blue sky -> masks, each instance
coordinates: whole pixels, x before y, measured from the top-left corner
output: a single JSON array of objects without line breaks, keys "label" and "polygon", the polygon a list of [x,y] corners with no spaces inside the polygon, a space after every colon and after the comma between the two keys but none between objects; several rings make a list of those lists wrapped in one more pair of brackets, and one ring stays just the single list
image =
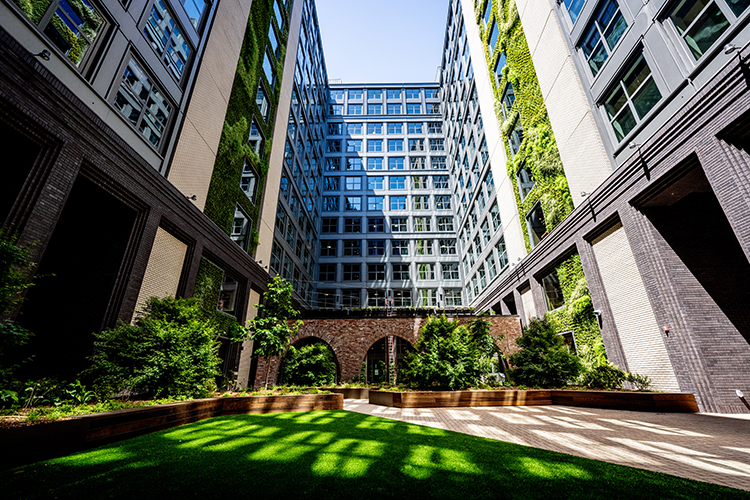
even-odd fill
[{"label": "blue sky", "polygon": [[400,83],[434,81],[437,69],[441,61],[448,5],[448,0],[316,0],[316,4],[328,75],[332,79],[340,79],[345,83],[387,82]]}]

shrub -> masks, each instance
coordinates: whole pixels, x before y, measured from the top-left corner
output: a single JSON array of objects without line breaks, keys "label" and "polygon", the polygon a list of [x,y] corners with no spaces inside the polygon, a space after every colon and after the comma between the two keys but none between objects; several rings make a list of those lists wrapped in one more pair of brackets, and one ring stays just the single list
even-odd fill
[{"label": "shrub", "polygon": [[420,337],[415,345],[415,351],[408,353],[405,358],[406,366],[402,374],[405,381],[413,387],[424,389],[440,389],[460,390],[482,384],[482,376],[493,371],[492,360],[500,352],[489,332],[489,323],[481,319],[474,320],[468,328],[455,321],[450,321],[444,316],[439,317],[430,317],[422,329]]},{"label": "shrub", "polygon": [[587,371],[582,377],[582,385],[591,388],[616,389],[621,387],[623,381],[627,379],[628,374],[615,366],[607,364],[599,365]]},{"label": "shrub", "polygon": [[331,385],[335,383],[336,367],[332,350],[324,343],[317,342],[295,349],[291,347],[284,361],[283,379],[285,384],[311,386]]},{"label": "shrub", "polygon": [[522,350],[510,357],[510,361],[513,366],[509,374],[516,384],[522,384],[530,386],[553,387],[565,385],[569,380],[576,378],[581,369],[581,364],[577,357],[569,352],[561,337],[557,335],[547,320],[533,319],[523,331],[523,335],[515,341]]},{"label": "shrub", "polygon": [[652,381],[647,375],[643,375],[635,373],[627,373],[626,381],[633,383],[638,391],[648,391],[653,390]]},{"label": "shrub", "polygon": [[220,359],[218,355],[217,329],[215,322],[202,316],[196,299],[156,298],[152,296],[147,302],[142,314],[133,324],[121,323],[114,328],[95,334],[95,352],[92,358],[93,365],[84,374],[93,377],[96,390],[109,395],[125,391],[146,391],[160,397],[184,396],[188,397],[205,396],[216,388],[214,378],[219,372]]}]

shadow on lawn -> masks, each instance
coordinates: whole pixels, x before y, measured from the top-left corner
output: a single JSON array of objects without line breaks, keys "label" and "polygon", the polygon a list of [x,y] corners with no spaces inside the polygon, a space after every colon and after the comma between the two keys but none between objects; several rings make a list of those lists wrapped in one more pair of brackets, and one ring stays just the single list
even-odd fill
[{"label": "shadow on lawn", "polygon": [[343,411],[222,416],[84,452],[0,473],[4,493],[13,498],[202,497],[250,496],[262,498],[369,498],[417,496],[427,498],[750,498],[750,493],[714,485],[508,443]]}]

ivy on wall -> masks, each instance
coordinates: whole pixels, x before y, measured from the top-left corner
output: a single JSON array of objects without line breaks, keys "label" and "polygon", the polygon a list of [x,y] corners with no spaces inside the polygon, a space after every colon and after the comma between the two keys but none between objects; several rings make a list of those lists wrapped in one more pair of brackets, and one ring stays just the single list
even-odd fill
[{"label": "ivy on wall", "polygon": [[[500,73],[500,78],[492,82],[495,95],[495,111],[501,126],[508,160],[507,172],[514,190],[521,226],[526,227],[526,216],[536,203],[540,203],[548,232],[560,223],[574,208],[573,202],[538,80],[518,12],[515,0],[492,0],[492,11],[486,29],[483,25],[484,10],[489,0],[475,0],[476,18],[484,44],[488,68],[494,68],[504,51],[507,63]],[[600,333],[579,256],[574,254],[556,267],[566,305],[548,313],[547,317],[557,332],[573,331],[580,351],[603,352]],[[516,178],[522,166],[530,172],[536,184],[523,199]],[[523,137],[518,152],[512,156],[508,139],[518,120],[522,123]],[[512,107],[503,114],[502,95],[509,82],[516,96]],[[497,23],[500,34],[493,53],[489,53],[488,45],[493,23]],[[523,231],[527,251],[532,251],[528,231]]]},{"label": "ivy on wall", "polygon": [[[288,31],[288,12],[281,7],[285,27],[279,36],[279,56],[275,66],[275,86],[271,88],[262,71],[263,57],[269,45],[268,34],[270,24],[274,22],[273,2],[278,0],[256,0],[252,4],[233,84],[204,211],[207,216],[228,233],[231,231],[236,205],[240,205],[249,217],[252,230],[250,237],[249,252],[253,253],[258,243],[257,228],[259,212],[269,166],[268,161],[272,145],[273,129],[281,84]],[[247,161],[258,175],[256,201],[252,202],[239,187],[243,167]],[[252,147],[248,139],[253,117],[265,140],[262,160]],[[262,80],[269,99],[268,123],[264,120],[256,101],[258,84]]]}]

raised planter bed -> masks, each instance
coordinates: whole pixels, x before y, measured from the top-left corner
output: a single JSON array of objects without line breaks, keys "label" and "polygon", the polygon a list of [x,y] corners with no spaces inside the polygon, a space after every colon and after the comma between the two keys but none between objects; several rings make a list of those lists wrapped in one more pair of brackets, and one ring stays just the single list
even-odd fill
[{"label": "raised planter bed", "polygon": [[370,388],[347,388],[333,387],[331,388],[322,388],[331,392],[331,393],[342,394],[344,399],[368,399]]},{"label": "raised planter bed", "polygon": [[262,413],[343,409],[343,396],[339,394],[310,394],[298,395],[221,397],[135,408],[75,417],[69,419],[35,425],[0,429],[0,449],[6,451],[0,455],[0,468],[4,469],[59,456],[125,439],[221,415],[245,413]]},{"label": "raised planter bed", "polygon": [[677,412],[699,412],[693,393],[628,392],[622,391],[535,390],[460,391],[428,391],[398,392],[369,390],[369,403],[402,408],[492,406],[561,405],[571,406],[640,411]]}]

